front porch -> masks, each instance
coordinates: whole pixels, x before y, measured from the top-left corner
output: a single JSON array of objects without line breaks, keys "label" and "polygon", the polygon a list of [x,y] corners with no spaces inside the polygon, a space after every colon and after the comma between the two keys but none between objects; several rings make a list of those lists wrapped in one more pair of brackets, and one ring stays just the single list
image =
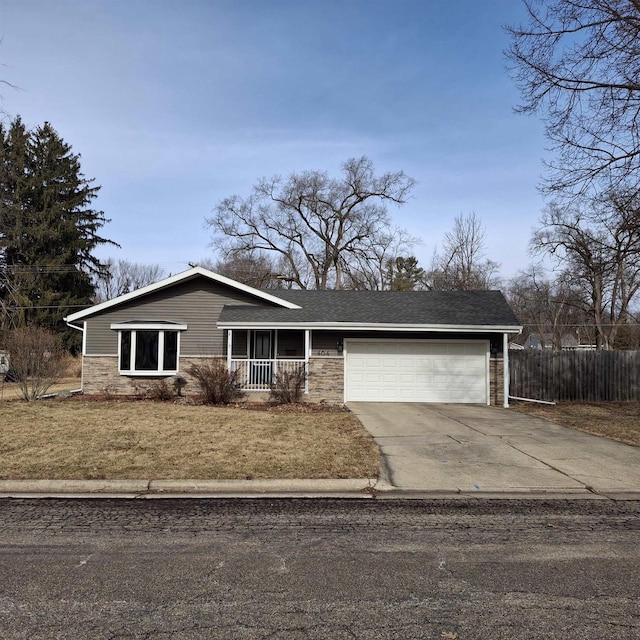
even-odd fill
[{"label": "front porch", "polygon": [[311,330],[301,330],[258,329],[260,330],[227,330],[227,365],[230,371],[238,373],[241,388],[248,392],[262,392],[269,391],[278,374],[295,374],[302,369],[305,374],[304,394],[309,394],[309,360],[311,352]]},{"label": "front porch", "polygon": [[305,374],[304,394],[308,393],[309,389],[308,370],[309,372],[308,360],[300,359],[274,359],[230,358],[228,362],[228,369],[232,372],[237,372],[240,385],[243,391],[256,391],[260,392],[269,391],[279,375],[286,374],[294,375],[303,370]]}]

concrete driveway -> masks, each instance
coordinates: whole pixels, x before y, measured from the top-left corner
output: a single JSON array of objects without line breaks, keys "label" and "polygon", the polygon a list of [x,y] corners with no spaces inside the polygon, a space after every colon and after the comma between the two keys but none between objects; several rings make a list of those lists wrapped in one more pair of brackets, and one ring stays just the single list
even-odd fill
[{"label": "concrete driveway", "polygon": [[640,493],[640,449],[564,427],[508,409],[475,405],[379,403],[350,403],[349,407],[379,443],[383,457],[381,480],[401,490],[500,493],[506,492],[603,493]]}]

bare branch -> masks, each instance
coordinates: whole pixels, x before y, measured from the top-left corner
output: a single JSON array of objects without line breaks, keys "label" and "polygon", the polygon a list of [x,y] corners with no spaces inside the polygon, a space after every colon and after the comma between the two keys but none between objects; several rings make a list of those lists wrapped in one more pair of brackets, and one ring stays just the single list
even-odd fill
[{"label": "bare branch", "polygon": [[573,195],[591,192],[605,185],[607,189],[639,184],[640,162],[640,2],[633,0],[524,0],[528,13],[528,25],[506,28],[511,37],[511,44],[506,54],[511,64],[511,72],[520,90],[522,101],[516,110],[522,113],[544,113],[547,135],[558,158],[546,163],[549,171],[544,188],[549,192]]},{"label": "bare branch", "polygon": [[485,258],[485,234],[484,227],[475,212],[467,215],[459,215],[454,220],[453,229],[445,234],[442,253],[435,253],[432,262],[431,268],[428,275],[429,287],[435,290],[477,290],[497,288],[499,281],[497,274],[500,264]]},{"label": "bare branch", "polygon": [[[283,279],[300,288],[326,289],[353,286],[355,281],[379,282],[379,256],[386,251],[391,220],[386,207],[386,203],[404,204],[415,182],[402,172],[388,173],[376,177],[371,160],[364,157],[346,161],[342,167],[343,175],[339,178],[331,178],[323,171],[307,171],[289,176],[287,180],[277,177],[259,180],[249,197],[243,199],[236,195],[220,202],[206,223],[213,232],[213,244],[223,255],[237,259],[255,253],[277,256],[283,271]],[[416,242],[403,231],[404,249]],[[364,271],[368,272],[366,278],[361,278]]]}]

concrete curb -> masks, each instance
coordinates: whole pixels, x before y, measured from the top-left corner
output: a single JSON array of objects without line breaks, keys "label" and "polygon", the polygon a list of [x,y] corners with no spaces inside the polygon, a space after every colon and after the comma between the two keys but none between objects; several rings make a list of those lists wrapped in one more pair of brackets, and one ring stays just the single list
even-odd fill
[{"label": "concrete curb", "polygon": [[119,499],[274,498],[333,498],[399,500],[499,500],[531,500],[535,499],[560,500],[606,500],[631,501],[640,500],[640,491],[608,491],[594,492],[584,489],[566,488],[501,490],[491,489],[484,491],[407,489],[399,489],[385,482],[370,478],[357,479],[222,480],[0,480],[0,498],[100,498]]},{"label": "concrete curb", "polygon": [[618,499],[631,500],[638,499],[638,497],[614,497],[614,494],[608,495],[603,495],[584,490],[547,490],[533,489],[529,490],[500,490],[482,491],[414,490],[392,490],[376,494],[376,499],[387,500],[399,499],[406,500],[468,500],[472,499],[479,500],[613,500]]},{"label": "concrete curb", "polygon": [[193,479],[173,480],[0,480],[0,497],[167,497],[263,497],[268,496],[291,497],[370,497],[376,490],[377,479],[362,478],[360,479],[295,479],[273,480],[197,480]]},{"label": "concrete curb", "polygon": [[149,480],[56,480],[45,479],[41,480],[0,480],[0,494],[26,493],[33,494],[47,494],[54,493],[58,494],[99,493],[113,493],[122,494],[141,493],[147,491],[149,486]]}]

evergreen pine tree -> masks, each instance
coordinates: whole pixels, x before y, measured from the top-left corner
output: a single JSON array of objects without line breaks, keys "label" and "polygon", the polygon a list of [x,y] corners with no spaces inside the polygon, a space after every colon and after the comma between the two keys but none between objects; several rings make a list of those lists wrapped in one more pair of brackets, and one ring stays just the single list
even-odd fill
[{"label": "evergreen pine tree", "polygon": [[78,333],[65,325],[61,318],[83,306],[91,304],[95,291],[92,276],[104,273],[105,267],[92,253],[99,244],[116,244],[98,235],[100,229],[107,221],[103,212],[90,208],[100,188],[81,173],[79,157],[48,122],[29,133],[17,117],[6,134],[1,130],[0,188],[2,195],[0,214],[0,267],[4,272],[4,287],[1,292],[11,322],[15,325],[32,322],[63,334],[64,344],[74,352],[79,346]]},{"label": "evergreen pine tree", "polygon": [[424,287],[426,275],[424,269],[418,265],[418,259],[414,256],[405,257],[399,256],[389,262],[388,269],[389,290],[402,291],[412,291]]},{"label": "evergreen pine tree", "polygon": [[14,275],[14,264],[20,263],[20,239],[24,234],[28,204],[29,183],[27,166],[28,158],[28,142],[29,134],[19,116],[11,124],[7,131],[0,122],[0,310],[2,314],[0,318],[0,329],[8,329],[20,324],[24,321]]}]

